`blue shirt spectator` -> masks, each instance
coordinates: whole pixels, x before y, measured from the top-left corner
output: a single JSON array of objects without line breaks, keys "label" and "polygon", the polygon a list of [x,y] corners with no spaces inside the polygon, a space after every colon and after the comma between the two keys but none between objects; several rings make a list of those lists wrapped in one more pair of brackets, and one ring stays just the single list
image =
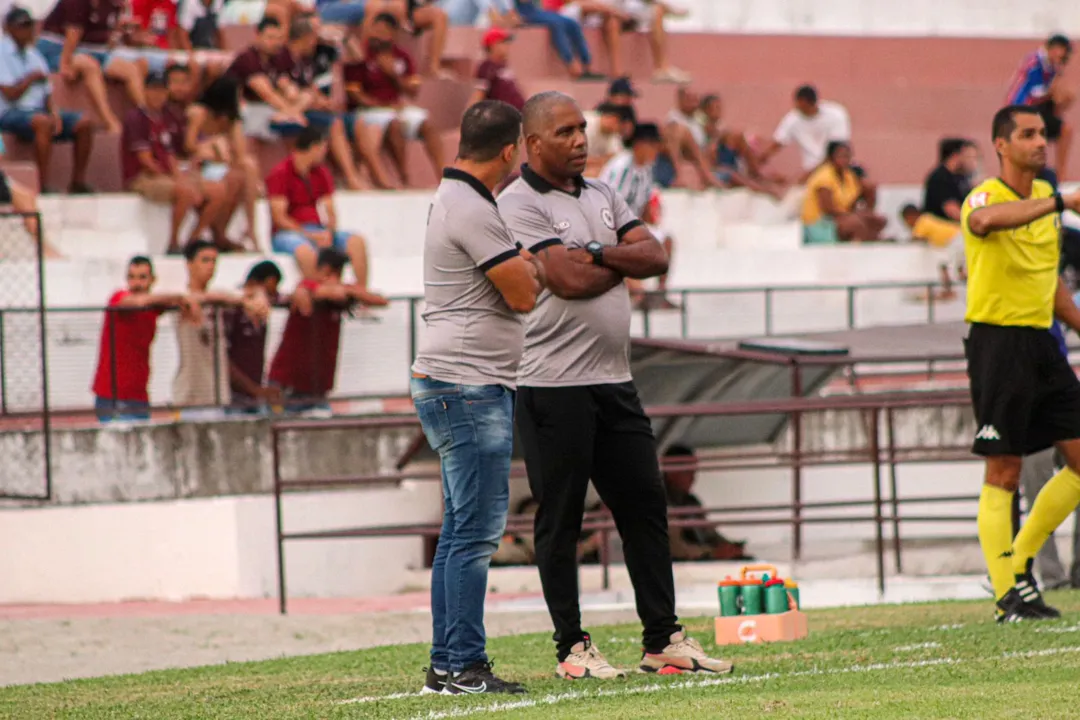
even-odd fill
[{"label": "blue shirt spectator", "polygon": [[1057,69],[1051,61],[1045,48],[1041,48],[1026,57],[1017,72],[1008,93],[1007,104],[1027,105],[1041,103],[1048,95],[1053,81],[1057,73]]},{"label": "blue shirt spectator", "polygon": [[22,94],[10,101],[5,93],[0,93],[0,117],[12,108],[30,112],[46,112],[51,91],[48,66],[44,57],[33,44],[21,49],[10,36],[4,35],[0,40],[0,86],[7,88],[15,86],[28,76],[37,73],[41,76],[40,80],[31,84]]}]

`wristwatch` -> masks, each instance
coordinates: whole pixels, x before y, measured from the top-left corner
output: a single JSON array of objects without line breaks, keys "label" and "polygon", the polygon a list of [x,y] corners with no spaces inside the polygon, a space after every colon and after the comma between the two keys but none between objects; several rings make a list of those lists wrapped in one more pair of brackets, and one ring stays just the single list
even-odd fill
[{"label": "wristwatch", "polygon": [[592,258],[593,264],[599,267],[604,267],[603,256],[604,245],[597,241],[591,241],[585,245],[584,249],[589,253]]}]

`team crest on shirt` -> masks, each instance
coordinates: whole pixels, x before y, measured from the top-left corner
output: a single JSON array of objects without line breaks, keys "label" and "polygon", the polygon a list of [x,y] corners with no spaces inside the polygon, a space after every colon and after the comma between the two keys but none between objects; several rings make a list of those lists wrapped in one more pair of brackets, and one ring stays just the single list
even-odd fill
[{"label": "team crest on shirt", "polygon": [[601,218],[605,225],[610,229],[615,230],[615,223],[613,215],[609,208],[606,207],[601,210]]},{"label": "team crest on shirt", "polygon": [[570,228],[570,221],[563,221],[553,225],[553,229],[557,232],[562,233]]},{"label": "team crest on shirt", "polygon": [[970,207],[975,208],[985,207],[988,201],[989,195],[987,192],[980,192],[978,193],[973,193],[968,200]]}]

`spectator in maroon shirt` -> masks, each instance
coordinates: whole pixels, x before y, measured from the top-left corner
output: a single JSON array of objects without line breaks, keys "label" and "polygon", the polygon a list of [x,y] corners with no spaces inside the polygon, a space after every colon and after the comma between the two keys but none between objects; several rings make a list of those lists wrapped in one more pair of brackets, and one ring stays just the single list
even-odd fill
[{"label": "spectator in maroon shirt", "polygon": [[272,126],[305,126],[309,123],[304,113],[306,107],[301,104],[301,96],[290,76],[293,66],[292,57],[285,50],[287,33],[278,20],[272,17],[265,17],[258,23],[256,39],[252,46],[237,55],[226,71],[228,75],[236,78],[241,85],[243,98],[242,119],[246,135],[269,141],[278,140],[278,133]]},{"label": "spectator in maroon shirt", "polygon": [[318,128],[306,127],[296,140],[294,151],[273,169],[266,179],[267,196],[270,208],[272,227],[271,245],[274,251],[293,255],[305,279],[314,279],[318,276],[317,254],[320,249],[332,247],[346,254],[352,264],[356,278],[355,288],[362,294],[366,305],[384,305],[388,302],[379,295],[367,292],[368,266],[365,240],[359,235],[339,229],[333,200],[334,184],[331,174],[324,163],[328,148],[325,136]]},{"label": "spectator in maroon shirt", "polygon": [[422,139],[437,176],[441,175],[444,163],[441,140],[438,133],[429,121],[427,111],[414,105],[405,104],[406,98],[413,98],[418,94],[421,82],[412,57],[394,42],[399,26],[393,15],[383,14],[375,18],[367,45],[365,57],[361,61],[347,64],[343,71],[350,110],[366,123],[383,131],[395,165],[403,184],[409,185],[406,157],[406,140]]},{"label": "spectator in maroon shirt", "polygon": [[148,385],[150,373],[150,353],[156,330],[158,318],[165,308],[180,307],[184,322],[203,323],[202,312],[198,299],[182,294],[150,294],[155,279],[151,260],[138,255],[129,262],[127,274],[127,288],[116,292],[109,300],[99,346],[99,359],[92,387],[97,415],[100,421],[149,419]]},{"label": "spectator in maroon shirt", "polygon": [[[227,346],[232,397],[232,407],[227,411],[231,414],[265,414],[268,405],[278,404],[282,398],[280,388],[264,384],[267,329],[267,324],[254,319],[241,308],[231,307],[224,312],[223,321]],[[243,289],[245,299],[261,297],[270,305],[275,305],[288,301],[279,294],[279,285],[283,275],[274,261],[264,260],[253,266],[249,271]]]},{"label": "spectator in maroon shirt", "polygon": [[517,84],[513,71],[508,67],[509,51],[508,45],[513,39],[513,35],[503,28],[493,27],[484,34],[482,43],[487,56],[477,69],[475,90],[469,104],[470,106],[485,99],[502,101],[521,111],[526,100]]},{"label": "spectator in maroon shirt", "polygon": [[125,5],[124,0],[59,0],[43,22],[37,46],[48,62],[51,71],[58,72],[65,81],[72,82],[82,79],[101,118],[108,129],[114,131],[121,125],[109,108],[102,75],[112,80],[123,83],[133,104],[140,106],[144,103],[143,80],[148,70],[148,65],[145,59],[134,60],[116,56],[110,51],[116,39],[119,17]]},{"label": "spectator in maroon shirt", "polygon": [[301,282],[292,295],[290,312],[281,341],[270,366],[269,383],[280,388],[286,399],[285,406],[286,412],[301,412],[313,409],[330,409],[325,398],[334,385],[340,340],[341,314],[356,302],[367,302],[365,293],[354,286],[345,285],[342,281],[342,271],[347,261],[346,256],[333,247],[324,247],[319,252],[314,276]]},{"label": "spectator in maroon shirt", "polygon": [[197,208],[198,221],[191,237],[201,237],[208,229],[213,233],[215,243],[223,250],[236,249],[224,236],[225,227],[237,204],[242,186],[242,176],[229,176],[217,182],[211,182],[183,173],[178,158],[183,148],[183,121],[166,108],[168,97],[165,78],[159,74],[150,74],[146,81],[146,107],[132,109],[124,120],[121,148],[122,171],[125,187],[153,202],[171,204],[173,209],[168,251],[174,254],[180,251],[179,230],[188,212]]}]

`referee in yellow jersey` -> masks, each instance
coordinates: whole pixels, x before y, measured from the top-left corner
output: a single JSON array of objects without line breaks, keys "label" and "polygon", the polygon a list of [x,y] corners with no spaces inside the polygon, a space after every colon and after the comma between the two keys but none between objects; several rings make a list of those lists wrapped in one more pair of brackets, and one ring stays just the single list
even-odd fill
[{"label": "referee in yellow jersey", "polygon": [[[963,204],[961,218],[969,276],[966,318],[971,327],[965,346],[971,394],[978,427],[972,450],[987,460],[978,513],[978,533],[997,601],[998,622],[1056,618],[1060,612],[1044,603],[1032,573],[1033,558],[1049,536],[1080,504],[1080,383],[1049,330],[1055,315],[1073,330],[1080,330],[1080,313],[1058,275],[1060,212],[1080,209],[1080,193],[1057,195],[1048,183],[1035,178],[1047,160],[1047,139],[1044,121],[1034,106],[1007,106],[993,118],[992,137],[1001,165],[1000,177],[988,179],[973,189]],[[1055,444],[1066,460],[1066,467],[1043,486],[1020,533],[1012,539],[1011,508],[1020,477],[1022,456],[1045,449]]]}]

